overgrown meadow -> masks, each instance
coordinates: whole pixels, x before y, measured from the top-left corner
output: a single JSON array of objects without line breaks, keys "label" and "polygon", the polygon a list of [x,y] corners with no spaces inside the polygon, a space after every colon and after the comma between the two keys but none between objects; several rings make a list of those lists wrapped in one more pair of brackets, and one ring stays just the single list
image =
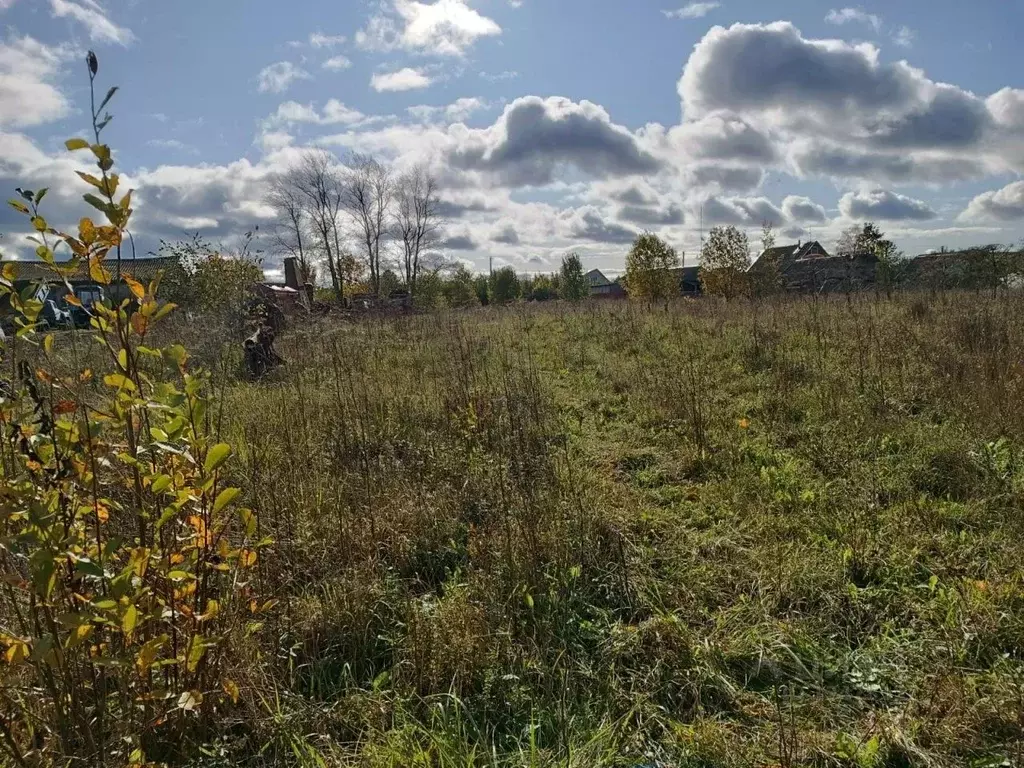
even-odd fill
[{"label": "overgrown meadow", "polygon": [[273,382],[224,386],[222,431],[239,448],[231,469],[276,545],[259,563],[259,580],[278,607],[235,658],[243,688],[235,727],[218,730],[224,756],[366,765],[1015,765],[1021,758],[1024,616],[1021,548],[1021,298],[1016,295],[943,294],[730,304],[702,301],[643,307],[619,302],[430,315],[295,329],[281,344],[288,368]]},{"label": "overgrown meadow", "polygon": [[[257,383],[241,378],[238,340],[202,313],[190,319],[158,296],[159,286],[125,278],[129,298],[92,307],[90,329],[36,333],[42,302],[16,293],[5,269],[0,288],[19,318],[19,331],[6,345],[0,394],[0,646],[0,756],[15,766],[288,765],[381,767],[600,766],[1019,766],[1024,764],[1024,583],[1021,504],[1024,487],[1024,297],[1015,291],[774,298],[768,301],[566,302],[364,318],[300,317],[277,341],[288,364]],[[133,210],[101,137],[112,88],[92,113],[93,135],[66,143],[99,170],[79,175],[94,189],[76,232],[60,232],[45,219],[45,190],[21,190],[11,204],[28,218],[56,281],[85,265],[93,281],[113,285]],[[90,86],[99,63],[88,54]]]}]

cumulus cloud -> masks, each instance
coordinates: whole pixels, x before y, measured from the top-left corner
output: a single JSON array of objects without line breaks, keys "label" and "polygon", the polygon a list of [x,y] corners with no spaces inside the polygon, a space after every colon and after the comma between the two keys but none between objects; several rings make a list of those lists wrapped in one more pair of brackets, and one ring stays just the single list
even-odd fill
[{"label": "cumulus cloud", "polygon": [[789,21],[769,24],[735,24],[729,28],[714,27],[695,47],[678,85],[688,117],[694,117],[716,110],[778,110],[780,118],[798,121],[806,117],[799,112],[809,106],[830,111],[830,122],[840,121],[847,115],[897,109],[916,102],[923,76],[904,63],[881,64],[876,47],[867,44],[853,45],[842,41],[805,39]]},{"label": "cumulus cloud", "polygon": [[912,221],[922,221],[937,218],[936,212],[925,202],[886,190],[874,190],[867,192],[851,192],[844,195],[839,202],[839,209],[845,218],[855,220]]},{"label": "cumulus cloud", "polygon": [[669,130],[669,139],[678,150],[695,159],[743,161],[758,163],[770,163],[777,159],[775,147],[767,135],[756,129],[740,117],[726,113],[718,113],[696,120],[687,121]]},{"label": "cumulus cloud", "polygon": [[497,23],[468,6],[465,0],[438,0],[433,3],[425,3],[414,0],[392,0],[382,12],[371,17],[365,29],[359,31],[356,36],[356,44],[364,49],[382,51],[403,50],[440,56],[461,56],[480,38],[501,35],[502,29]]},{"label": "cumulus cloud", "polygon": [[371,87],[378,92],[390,92],[414,90],[429,87],[432,83],[432,79],[422,71],[414,68],[407,67],[394,72],[374,74],[371,79]]},{"label": "cumulus cloud", "polygon": [[712,2],[692,2],[680,8],[672,10],[663,10],[662,12],[667,18],[684,19],[697,19],[703,17],[721,5],[719,2]]},{"label": "cumulus cloud", "polygon": [[447,249],[454,250],[472,251],[477,249],[477,244],[469,234],[456,234],[448,237],[442,242],[442,247]]},{"label": "cumulus cloud", "polygon": [[11,37],[0,44],[0,127],[28,127],[52,121],[65,116],[70,110],[70,104],[55,84],[63,64],[71,55],[70,48],[48,46],[30,37]]},{"label": "cumulus cloud", "polygon": [[1002,222],[1010,222],[1024,220],[1024,181],[1016,181],[998,190],[985,192],[973,198],[958,218],[964,221],[984,220]]},{"label": "cumulus cloud", "polygon": [[565,211],[561,216],[562,220],[568,224],[568,231],[571,237],[604,243],[617,244],[625,244],[632,243],[637,236],[636,232],[620,224],[605,219],[597,209],[591,206],[579,209]]},{"label": "cumulus cloud", "polygon": [[710,188],[724,192],[743,192],[753,190],[760,186],[764,177],[764,169],[757,167],[740,167],[715,163],[688,167],[687,175],[698,188]]},{"label": "cumulus cloud", "polygon": [[351,67],[353,62],[344,55],[337,55],[325,60],[322,65],[322,68],[333,71],[339,71],[347,69]]},{"label": "cumulus cloud", "polygon": [[492,175],[501,183],[511,186],[546,185],[554,180],[556,171],[567,166],[592,177],[600,178],[655,173],[662,167],[661,161],[640,146],[638,139],[626,129],[613,123],[604,108],[587,101],[576,102],[560,97],[542,98],[531,96],[518,99],[509,105],[496,123],[487,129],[461,131],[457,133],[458,143],[448,153],[448,160],[458,168],[483,172]]},{"label": "cumulus cloud", "polygon": [[309,43],[312,48],[332,48],[344,44],[347,38],[341,35],[328,35],[318,32],[313,32],[309,38]]},{"label": "cumulus cloud", "polygon": [[785,198],[782,205],[782,210],[785,216],[789,221],[807,223],[826,223],[827,215],[825,208],[806,197],[790,195]]},{"label": "cumulus cloud", "polygon": [[310,74],[298,66],[290,62],[282,61],[269,65],[261,70],[257,78],[259,92],[280,93],[290,88],[291,84],[299,80],[310,79]]},{"label": "cumulus cloud", "polygon": [[511,245],[518,245],[520,242],[520,238],[515,226],[510,223],[502,226],[491,236],[492,242]]},{"label": "cumulus cloud", "polygon": [[111,21],[103,7],[95,0],[50,0],[51,15],[56,18],[70,18],[84,26],[91,40],[99,42],[113,43],[126,46],[134,40],[134,35],[131,30],[117,25]]},{"label": "cumulus cloud", "polygon": [[988,173],[988,168],[981,159],[957,154],[925,154],[921,155],[863,151],[846,146],[823,142],[795,143],[790,158],[797,176],[826,176],[838,179],[865,179],[878,182],[893,183],[920,182],[934,184],[944,184],[979,178]]},{"label": "cumulus cloud", "polygon": [[848,7],[840,9],[831,9],[825,18],[825,21],[831,24],[840,25],[851,23],[861,23],[870,25],[877,33],[881,28],[882,24],[882,20],[880,16],[868,13],[859,8],[852,8]]},{"label": "cumulus cloud", "polygon": [[760,197],[740,197],[726,198],[711,196],[704,201],[701,207],[705,224],[718,224],[740,226],[759,226],[766,221],[777,226],[785,220],[783,212],[766,198]]},{"label": "cumulus cloud", "polygon": [[444,106],[417,105],[406,108],[407,113],[416,119],[425,122],[431,122],[441,120],[445,120],[449,122],[464,122],[476,112],[490,108],[490,104],[485,100],[475,97],[464,97]]},{"label": "cumulus cloud", "polygon": [[644,205],[628,205],[620,207],[617,213],[617,218],[636,224],[647,227],[674,225],[682,225],[685,220],[684,212],[680,206],[671,203],[667,208],[661,209]]},{"label": "cumulus cloud", "polygon": [[307,123],[319,125],[353,125],[367,123],[370,119],[360,111],[349,107],[337,99],[330,99],[324,105],[323,109],[319,110],[312,104],[303,104],[293,101],[286,101],[279,105],[277,109],[266,121],[268,125],[287,125],[299,123]]}]

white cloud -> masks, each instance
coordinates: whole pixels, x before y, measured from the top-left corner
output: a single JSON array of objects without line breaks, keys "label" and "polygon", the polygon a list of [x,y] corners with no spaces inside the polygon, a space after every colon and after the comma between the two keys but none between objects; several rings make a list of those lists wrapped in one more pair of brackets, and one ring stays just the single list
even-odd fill
[{"label": "white cloud", "polygon": [[331,48],[345,43],[347,38],[339,35],[333,36],[317,32],[311,34],[309,38],[309,44],[314,48]]},{"label": "white cloud", "polygon": [[497,73],[491,73],[481,72],[480,77],[491,82],[497,82],[517,79],[519,76],[519,72],[512,70],[508,70]]},{"label": "white cloud", "polygon": [[318,111],[312,104],[303,104],[293,101],[284,102],[278,106],[277,110],[268,118],[267,123],[273,126],[300,123],[307,123],[319,125],[354,125],[367,122],[371,119],[359,111],[349,107],[337,99],[331,99],[326,102],[322,111]]},{"label": "white cloud", "polygon": [[407,67],[397,71],[372,75],[370,86],[378,92],[388,92],[414,90],[429,87],[432,83],[432,79],[420,70]]},{"label": "white cloud", "polygon": [[258,76],[258,90],[261,92],[280,93],[288,89],[294,81],[311,78],[310,74],[298,66],[290,62],[283,61],[272,64],[261,70]]},{"label": "white cloud", "polygon": [[824,207],[803,196],[790,195],[784,199],[782,209],[787,219],[793,222],[810,223],[825,223],[827,219],[827,214]]},{"label": "white cloud", "polygon": [[437,106],[419,105],[408,107],[406,111],[416,119],[426,122],[430,122],[442,119],[452,122],[463,122],[476,112],[489,108],[491,104],[477,97],[463,97],[446,106]]},{"label": "white cloud", "polygon": [[717,2],[692,2],[687,5],[674,10],[663,10],[662,12],[667,18],[686,19],[695,19],[702,18],[715,9],[720,7],[721,3]]},{"label": "white cloud", "polygon": [[194,154],[199,154],[198,150],[194,147],[176,139],[151,139],[146,142],[147,146],[153,147],[159,149],[169,150]]},{"label": "white cloud", "polygon": [[74,19],[85,26],[92,41],[114,43],[125,46],[132,42],[135,38],[131,30],[117,25],[110,20],[102,6],[94,0],[80,0],[76,2],[69,0],[50,0],[51,11],[52,17],[66,17]]},{"label": "white cloud", "polygon": [[350,68],[352,66],[352,62],[345,55],[338,55],[330,58],[323,62],[322,68],[334,71],[339,71]]},{"label": "white cloud", "polygon": [[835,9],[830,10],[824,20],[830,24],[841,25],[849,23],[863,23],[872,26],[877,33],[882,27],[882,20],[880,16],[868,13],[859,8],[852,8],[848,7],[837,10]]},{"label": "white cloud", "polygon": [[1024,181],[1016,181],[998,190],[985,192],[972,199],[965,210],[957,217],[962,221],[991,221],[1008,222],[1024,220]]},{"label": "white cloud", "polygon": [[937,218],[937,214],[926,202],[888,191],[878,189],[867,192],[851,192],[844,195],[839,202],[839,209],[845,218],[852,220],[915,221],[923,221]]},{"label": "white cloud", "polygon": [[906,26],[901,26],[893,35],[893,41],[898,45],[905,48],[913,47],[912,46],[916,38],[916,32],[913,30]]},{"label": "white cloud", "polygon": [[371,17],[366,28],[356,34],[356,44],[364,49],[386,51],[398,49],[442,56],[462,56],[479,38],[501,35],[502,29],[497,23],[468,6],[465,0],[438,0],[433,3],[425,3],[414,0],[391,0],[384,11]]},{"label": "white cloud", "polygon": [[72,52],[68,46],[56,47],[48,46],[30,37],[10,38],[0,44],[0,127],[24,127],[42,124],[64,117],[70,110],[70,105],[55,83],[64,62],[68,60]]},{"label": "white cloud", "polygon": [[0,0],[0,11],[10,9],[16,1],[16,0]]}]

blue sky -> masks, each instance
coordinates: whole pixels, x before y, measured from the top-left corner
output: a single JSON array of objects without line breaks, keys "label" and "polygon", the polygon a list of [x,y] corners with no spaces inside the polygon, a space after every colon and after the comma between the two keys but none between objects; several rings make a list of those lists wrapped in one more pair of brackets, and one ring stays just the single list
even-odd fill
[{"label": "blue sky", "polygon": [[[484,268],[489,256],[527,272],[552,269],[566,250],[579,250],[588,264],[616,272],[633,235],[646,228],[660,233],[695,263],[701,225],[736,224],[755,234],[766,219],[778,226],[780,242],[813,236],[829,245],[849,225],[873,218],[911,255],[935,248],[1020,240],[1024,229],[1024,55],[1013,35],[1024,20],[1024,7],[1008,0],[864,3],[644,0],[293,0],[289,4],[264,0],[0,0],[0,144],[0,185],[53,185],[51,217],[70,224],[82,213],[62,140],[83,132],[87,93],[82,56],[91,46],[101,58],[101,83],[121,86],[107,138],[118,151],[118,164],[138,193],[136,232],[144,250],[196,230],[224,243],[256,225],[270,233],[276,215],[264,202],[266,180],[295,162],[305,146],[325,146],[342,159],[350,151],[369,152],[401,168],[425,163],[440,180],[448,214],[446,255]],[[23,223],[8,213],[0,215],[1,247],[10,255],[24,254]],[[268,267],[280,261],[266,238]]]}]

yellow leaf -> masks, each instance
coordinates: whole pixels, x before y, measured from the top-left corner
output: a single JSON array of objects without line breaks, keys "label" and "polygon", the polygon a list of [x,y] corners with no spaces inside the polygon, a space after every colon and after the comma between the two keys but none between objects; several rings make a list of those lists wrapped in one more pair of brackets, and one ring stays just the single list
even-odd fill
[{"label": "yellow leaf", "polygon": [[240,563],[243,568],[247,568],[256,564],[258,556],[256,551],[248,549],[242,549],[240,552]]},{"label": "yellow leaf", "polygon": [[123,388],[133,392],[136,388],[136,387],[133,381],[122,374],[115,373],[104,376],[104,383],[108,386],[114,387],[119,389]]},{"label": "yellow leaf", "polygon": [[87,148],[90,146],[87,140],[80,138],[73,138],[66,141],[65,144],[66,148],[70,151],[74,151]]},{"label": "yellow leaf", "polygon": [[122,619],[122,630],[126,636],[131,636],[138,622],[138,611],[134,605],[129,605]]},{"label": "yellow leaf", "polygon": [[9,205],[24,214],[28,214],[30,211],[26,205],[20,201],[15,199],[8,200]]},{"label": "yellow leaf", "polygon": [[743,418],[738,421],[738,425],[741,429],[745,429],[749,428],[750,424],[749,419]]},{"label": "yellow leaf", "polygon": [[93,633],[93,625],[89,623],[77,625],[72,631],[65,645],[69,648],[79,645],[87,639]]},{"label": "yellow leaf", "polygon": [[233,703],[237,704],[239,699],[240,693],[238,685],[232,679],[224,679],[222,682],[223,689],[231,699]]},{"label": "yellow leaf", "polygon": [[73,294],[66,294],[65,301],[69,304],[80,308],[83,306],[81,300]]},{"label": "yellow leaf", "polygon": [[30,650],[28,644],[18,639],[14,639],[5,652],[5,658],[10,665],[16,665],[29,658]]},{"label": "yellow leaf", "polygon": [[44,350],[48,356],[53,353],[54,338],[52,334],[48,334],[44,339],[44,344],[43,342]]},{"label": "yellow leaf", "polygon": [[102,257],[94,256],[89,258],[89,272],[91,279],[103,285],[110,284],[112,277],[110,271],[105,268],[102,263]]},{"label": "yellow leaf", "polygon": [[142,647],[137,655],[136,664],[139,670],[140,674],[145,674],[153,664],[167,639],[166,635],[161,636],[147,641]]},{"label": "yellow leaf", "polygon": [[216,617],[220,612],[219,602],[213,598],[208,601],[206,613],[198,617],[200,621],[207,621]]},{"label": "yellow leaf", "polygon": [[133,294],[137,299],[142,300],[145,295],[145,289],[141,283],[133,277],[131,275],[123,274],[122,277],[125,283],[126,283]]},{"label": "yellow leaf", "polygon": [[83,217],[79,223],[79,233],[81,241],[88,245],[94,243],[96,236],[96,229],[94,224],[91,219],[87,217]]},{"label": "yellow leaf", "polygon": [[106,523],[109,519],[109,510],[106,506],[101,503],[97,502],[95,507],[95,511],[98,519],[100,523]]},{"label": "yellow leaf", "polygon": [[86,173],[80,171],[76,171],[76,174],[83,180],[95,187],[102,190],[103,188],[103,183],[101,179]]},{"label": "yellow leaf", "polygon": [[31,222],[35,230],[41,232],[45,231],[47,229],[48,225],[46,221],[43,217],[35,216],[31,218]]}]

